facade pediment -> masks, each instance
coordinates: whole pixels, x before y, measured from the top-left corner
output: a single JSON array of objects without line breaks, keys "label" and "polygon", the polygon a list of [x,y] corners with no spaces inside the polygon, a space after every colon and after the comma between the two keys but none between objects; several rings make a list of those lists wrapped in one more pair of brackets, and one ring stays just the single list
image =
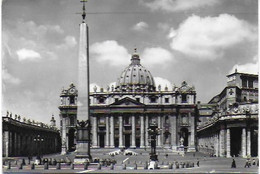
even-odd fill
[{"label": "facade pediment", "polygon": [[128,97],[126,97],[122,99],[115,102],[110,105],[113,106],[140,106],[145,105],[135,100]]}]

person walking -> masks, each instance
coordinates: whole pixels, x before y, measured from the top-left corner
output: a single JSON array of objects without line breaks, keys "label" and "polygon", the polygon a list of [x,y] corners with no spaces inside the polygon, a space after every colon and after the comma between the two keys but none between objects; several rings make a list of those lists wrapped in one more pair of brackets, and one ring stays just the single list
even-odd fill
[{"label": "person walking", "polygon": [[236,163],[234,158],[231,165],[231,168],[236,168]]}]

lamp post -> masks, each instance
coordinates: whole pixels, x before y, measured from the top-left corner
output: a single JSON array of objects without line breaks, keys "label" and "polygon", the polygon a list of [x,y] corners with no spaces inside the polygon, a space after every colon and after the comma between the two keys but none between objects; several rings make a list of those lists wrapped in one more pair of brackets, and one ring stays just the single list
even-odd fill
[{"label": "lamp post", "polygon": [[34,142],[36,143],[37,149],[37,155],[36,159],[41,159],[41,153],[40,155],[41,146],[41,142],[45,141],[44,140],[38,133],[37,137],[34,138]]},{"label": "lamp post", "polygon": [[160,130],[157,125],[156,123],[152,123],[149,125],[148,132],[151,138],[150,140],[151,142],[151,150],[150,157],[151,161],[158,161],[158,157],[156,153],[156,137],[160,134]]}]

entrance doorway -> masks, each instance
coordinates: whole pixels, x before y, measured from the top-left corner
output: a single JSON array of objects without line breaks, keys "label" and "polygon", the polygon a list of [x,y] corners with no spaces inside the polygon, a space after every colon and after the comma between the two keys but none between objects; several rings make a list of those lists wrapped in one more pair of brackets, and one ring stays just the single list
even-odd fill
[{"label": "entrance doorway", "polygon": [[104,141],[105,137],[104,134],[99,134],[99,144],[100,148],[104,148],[105,144],[105,139]]},{"label": "entrance doorway", "polygon": [[117,137],[116,136],[114,142],[115,148],[118,148],[119,146],[119,138]]},{"label": "entrance doorway", "polygon": [[242,132],[241,128],[231,128],[230,131],[231,147],[230,145],[231,152],[231,156],[239,156],[241,152],[241,141],[242,143],[241,138]]},{"label": "entrance doorway", "polygon": [[136,147],[139,148],[140,148],[140,137],[137,137],[136,140]]},{"label": "entrance doorway", "polygon": [[76,144],[74,143],[75,141],[75,129],[69,129],[68,138],[68,147],[69,145],[68,150],[70,152],[75,151],[76,147]]},{"label": "entrance doorway", "polygon": [[125,147],[128,148],[130,147],[130,134],[125,134]]},{"label": "entrance doorway", "polygon": [[180,137],[180,144],[182,140],[184,142],[182,142],[184,146],[188,146],[188,129],[186,128],[181,128]]}]

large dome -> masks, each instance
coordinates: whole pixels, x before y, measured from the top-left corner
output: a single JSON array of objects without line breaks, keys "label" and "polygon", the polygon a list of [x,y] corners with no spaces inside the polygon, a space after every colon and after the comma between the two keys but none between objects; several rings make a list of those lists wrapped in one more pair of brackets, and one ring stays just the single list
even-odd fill
[{"label": "large dome", "polygon": [[140,64],[140,60],[139,55],[135,52],[132,56],[131,60],[131,64],[123,71],[118,79],[116,87],[117,90],[124,91],[155,91],[155,85],[153,77],[150,72],[149,70],[148,70]]}]

